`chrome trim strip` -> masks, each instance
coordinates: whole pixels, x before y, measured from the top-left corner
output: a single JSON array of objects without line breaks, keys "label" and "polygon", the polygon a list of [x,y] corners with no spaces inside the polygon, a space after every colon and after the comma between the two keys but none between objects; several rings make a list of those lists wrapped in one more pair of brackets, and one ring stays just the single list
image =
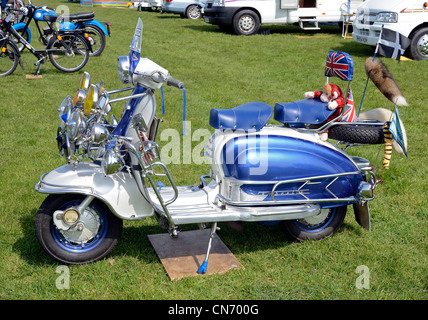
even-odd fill
[{"label": "chrome trim strip", "polygon": [[342,202],[351,204],[357,200],[354,196],[346,198],[311,199],[307,200],[286,200],[264,201],[235,201],[227,199],[221,195],[217,193],[216,200],[218,198],[223,202],[228,205],[240,207],[266,206],[281,205],[309,204],[322,203],[326,203],[333,202],[338,203]]}]

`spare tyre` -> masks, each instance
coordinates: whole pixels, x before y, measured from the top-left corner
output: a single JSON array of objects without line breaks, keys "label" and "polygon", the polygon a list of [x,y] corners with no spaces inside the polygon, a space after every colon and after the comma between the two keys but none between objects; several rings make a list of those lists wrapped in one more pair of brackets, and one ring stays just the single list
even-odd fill
[{"label": "spare tyre", "polygon": [[339,124],[335,125],[328,129],[328,138],[348,143],[365,144],[383,144],[384,140],[383,125],[378,125],[352,124],[347,123],[342,125]]}]

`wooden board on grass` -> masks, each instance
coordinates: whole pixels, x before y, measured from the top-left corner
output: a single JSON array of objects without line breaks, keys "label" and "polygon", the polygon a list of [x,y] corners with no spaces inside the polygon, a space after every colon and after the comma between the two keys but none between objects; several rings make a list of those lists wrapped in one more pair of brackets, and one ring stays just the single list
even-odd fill
[{"label": "wooden board on grass", "polygon": [[[187,276],[204,276],[197,273],[198,269],[204,261],[208,245],[211,229],[203,229],[205,230],[184,231],[179,233],[178,238],[173,238],[168,234],[154,234],[148,236],[150,242],[153,247],[170,279],[177,280]],[[207,272],[204,274],[223,274],[234,268],[244,268],[232,253],[216,234],[212,242],[212,247],[209,255]]]}]

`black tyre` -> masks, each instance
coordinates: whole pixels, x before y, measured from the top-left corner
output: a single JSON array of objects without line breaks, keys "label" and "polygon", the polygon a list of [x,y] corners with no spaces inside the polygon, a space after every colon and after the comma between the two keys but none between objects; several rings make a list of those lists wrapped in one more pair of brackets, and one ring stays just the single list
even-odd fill
[{"label": "black tyre", "polygon": [[367,126],[355,124],[345,124],[343,125],[336,125],[328,129],[328,138],[340,141],[349,143],[368,144],[384,144],[383,126]]},{"label": "black tyre", "polygon": [[346,215],[347,207],[345,206],[327,209],[322,209],[319,215],[302,219],[281,221],[280,226],[282,230],[291,240],[295,241],[316,240],[320,240],[326,237],[332,236],[341,226]]},{"label": "black tyre", "polygon": [[260,25],[260,19],[259,17],[254,11],[250,10],[242,10],[236,14],[233,20],[233,28],[236,34],[241,35],[252,35],[258,32]]},{"label": "black tyre", "polygon": [[83,264],[97,261],[103,258],[113,250],[121,235],[123,222],[113,214],[101,201],[93,200],[86,210],[83,212],[78,221],[84,227],[73,231],[68,231],[58,229],[53,221],[53,215],[56,210],[63,210],[80,204],[84,197],[76,194],[64,194],[62,195],[49,195],[42,204],[36,216],[35,227],[36,236],[41,246],[48,255],[59,262],[67,264]]},{"label": "black tyre", "polygon": [[90,52],[90,56],[98,56],[104,51],[106,43],[106,38],[104,32],[99,28],[95,26],[90,25],[86,25],[88,26],[85,26],[86,33],[88,33],[90,43],[92,48],[92,52]]},{"label": "black tyre", "polygon": [[[61,35],[63,41],[56,39],[48,46],[49,53],[48,55],[51,62],[58,70],[65,72],[74,72],[78,71],[83,68],[86,64],[89,58],[90,50],[88,42],[81,34],[75,33]],[[65,43],[65,46],[62,44]]]},{"label": "black tyre", "polygon": [[17,67],[19,62],[19,58],[20,56],[19,51],[15,44],[10,40],[6,40],[6,42],[1,45],[0,56],[0,76],[7,76],[13,73]]},{"label": "black tyre", "polygon": [[428,29],[427,27],[419,30],[411,36],[410,53],[411,57],[416,60],[428,60]]},{"label": "black tyre", "polygon": [[188,7],[186,11],[186,17],[189,19],[194,19],[192,20],[200,19],[202,16],[201,9],[202,8],[196,5],[192,5]]}]

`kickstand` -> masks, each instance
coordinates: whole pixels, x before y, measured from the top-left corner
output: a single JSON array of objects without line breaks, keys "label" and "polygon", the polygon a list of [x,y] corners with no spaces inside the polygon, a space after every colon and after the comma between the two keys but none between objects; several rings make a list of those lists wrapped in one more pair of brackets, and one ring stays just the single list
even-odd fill
[{"label": "kickstand", "polygon": [[35,67],[36,65],[37,67],[36,71],[35,76],[39,76],[39,75],[41,68],[45,61],[46,56],[42,56],[38,61],[34,63]]},{"label": "kickstand", "polygon": [[38,64],[37,69],[35,75],[36,76],[38,76],[40,72],[43,62],[42,62]]},{"label": "kickstand", "polygon": [[205,274],[207,271],[208,260],[211,248],[213,238],[214,238],[217,228],[217,222],[214,222],[211,228],[210,238],[209,240],[208,247],[205,259],[202,264],[198,269],[197,272],[200,274]]}]

